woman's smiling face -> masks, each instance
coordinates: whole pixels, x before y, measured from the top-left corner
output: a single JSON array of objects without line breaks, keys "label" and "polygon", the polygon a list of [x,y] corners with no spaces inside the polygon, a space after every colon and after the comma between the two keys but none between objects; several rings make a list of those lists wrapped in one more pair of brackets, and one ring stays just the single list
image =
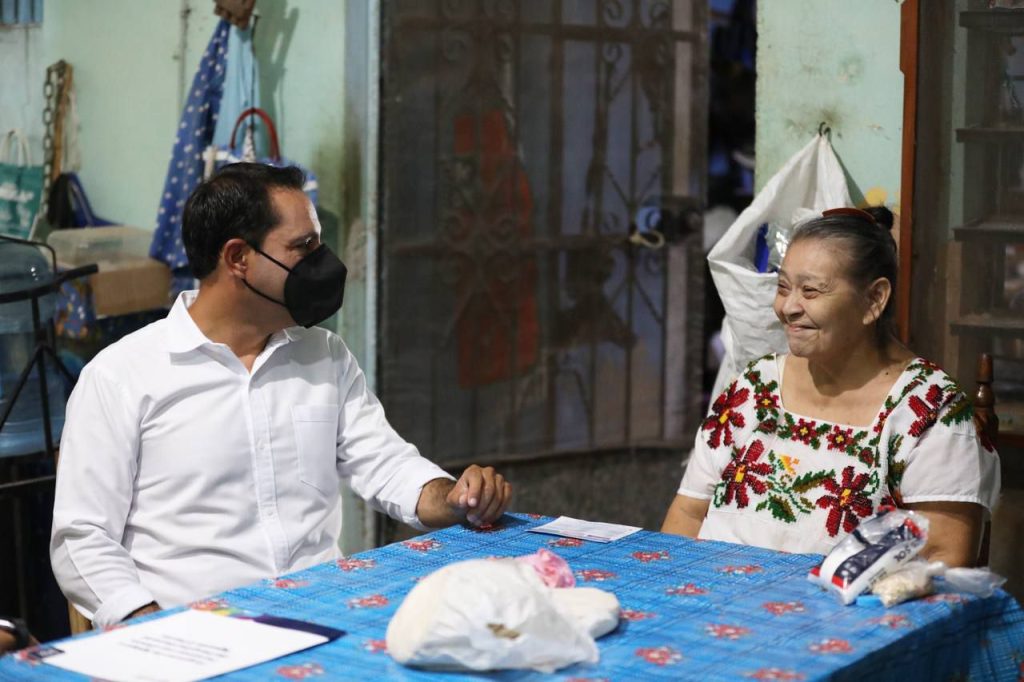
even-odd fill
[{"label": "woman's smiling face", "polygon": [[865,292],[847,277],[845,260],[836,248],[837,242],[811,238],[795,241],[788,249],[779,273],[779,283],[773,307],[786,332],[791,353],[797,357],[818,358],[837,357],[854,348],[873,332],[874,316],[870,314],[870,304]]}]

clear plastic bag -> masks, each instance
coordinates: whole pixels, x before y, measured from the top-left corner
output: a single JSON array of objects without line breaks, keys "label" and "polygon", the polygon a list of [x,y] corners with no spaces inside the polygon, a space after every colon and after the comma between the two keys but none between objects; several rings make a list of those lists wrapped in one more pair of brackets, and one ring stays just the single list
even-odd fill
[{"label": "clear plastic bag", "polygon": [[856,529],[836,545],[821,564],[809,573],[809,580],[836,594],[844,605],[852,604],[858,596],[884,577],[899,570],[914,558],[924,546],[927,540],[928,518],[907,510],[895,509],[883,511],[861,522]]},{"label": "clear plastic bag", "polygon": [[942,562],[927,562],[919,559],[908,564],[903,568],[878,580],[872,585],[871,590],[887,608],[908,600],[925,596],[932,593],[937,587],[941,587],[943,591],[970,594],[984,598],[990,596],[1006,582],[1005,578],[992,572],[987,568],[949,568]]}]

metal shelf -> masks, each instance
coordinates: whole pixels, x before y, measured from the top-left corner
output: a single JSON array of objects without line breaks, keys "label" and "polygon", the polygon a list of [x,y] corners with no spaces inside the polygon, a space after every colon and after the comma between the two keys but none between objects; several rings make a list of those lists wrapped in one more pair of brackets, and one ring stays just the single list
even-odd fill
[{"label": "metal shelf", "polygon": [[956,138],[958,142],[970,142],[974,141],[1002,143],[1013,142],[1024,142],[1024,126],[974,126],[956,129]]},{"label": "metal shelf", "polygon": [[952,321],[950,326],[955,333],[995,333],[1019,335],[1024,335],[1024,314],[1016,315],[1009,313],[976,313],[965,315]]},{"label": "metal shelf", "polygon": [[1024,242],[1024,217],[993,216],[987,218],[975,220],[953,228],[955,240],[960,241],[967,241],[980,238],[1003,243],[1011,243]]},{"label": "metal shelf", "polygon": [[960,12],[959,17],[960,26],[970,29],[975,29],[998,33],[1013,34],[1024,34],[1024,9],[990,9],[988,10],[970,10]]}]

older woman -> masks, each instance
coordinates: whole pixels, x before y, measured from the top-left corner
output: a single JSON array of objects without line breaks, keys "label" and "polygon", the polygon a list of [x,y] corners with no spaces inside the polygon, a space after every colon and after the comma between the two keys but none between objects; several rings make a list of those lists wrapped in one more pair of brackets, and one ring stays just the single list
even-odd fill
[{"label": "older woman", "polygon": [[892,215],[885,209],[834,209],[800,227],[793,236],[781,267],[774,309],[787,334],[790,353],[757,359],[716,399],[697,436],[695,449],[662,529],[666,532],[798,552],[824,553],[881,506],[889,504],[921,512],[931,523],[925,555],[953,566],[974,565],[986,516],[999,493],[999,461],[991,445],[979,439],[972,420],[972,405],[955,381],[930,361],[916,357],[895,339],[891,301],[897,274],[897,251],[891,234]]}]

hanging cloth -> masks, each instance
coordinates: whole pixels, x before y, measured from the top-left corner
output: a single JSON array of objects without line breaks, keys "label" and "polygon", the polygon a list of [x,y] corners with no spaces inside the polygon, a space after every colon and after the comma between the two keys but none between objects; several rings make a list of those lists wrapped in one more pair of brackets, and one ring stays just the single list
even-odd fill
[{"label": "hanging cloth", "polygon": [[172,295],[193,286],[193,280],[181,237],[181,216],[186,200],[202,179],[203,167],[202,152],[212,141],[224,88],[230,24],[222,19],[218,24],[200,62],[191,86],[186,105],[180,119],[158,212],[156,229],[150,251],[150,256],[167,264],[173,271]]},{"label": "hanging cloth", "polygon": [[235,121],[246,110],[260,107],[259,68],[254,54],[253,45],[255,26],[255,20],[251,28],[241,29],[232,25],[228,41],[226,67],[222,99],[213,137],[212,144],[226,147],[231,139]]}]

